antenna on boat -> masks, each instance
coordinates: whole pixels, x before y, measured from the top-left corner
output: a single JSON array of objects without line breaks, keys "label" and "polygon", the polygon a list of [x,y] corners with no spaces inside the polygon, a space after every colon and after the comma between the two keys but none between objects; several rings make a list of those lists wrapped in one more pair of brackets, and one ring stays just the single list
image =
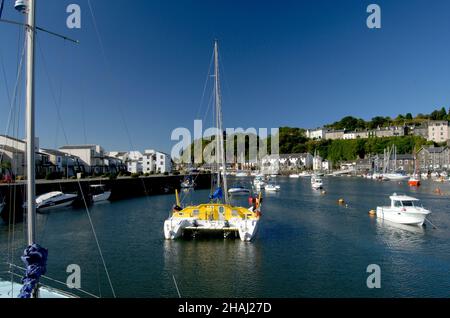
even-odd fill
[{"label": "antenna on boat", "polygon": [[[29,0],[16,0],[15,5],[15,9],[19,12],[23,14],[27,14],[29,18],[33,6],[35,11],[35,1]],[[36,30],[41,31],[59,38],[78,44],[81,43],[77,40],[75,40],[68,37],[48,30],[35,25],[33,25],[33,29]],[[23,26],[29,29],[31,28],[29,19],[27,17],[27,23],[24,23],[6,19],[0,19],[0,22],[15,25]]]}]

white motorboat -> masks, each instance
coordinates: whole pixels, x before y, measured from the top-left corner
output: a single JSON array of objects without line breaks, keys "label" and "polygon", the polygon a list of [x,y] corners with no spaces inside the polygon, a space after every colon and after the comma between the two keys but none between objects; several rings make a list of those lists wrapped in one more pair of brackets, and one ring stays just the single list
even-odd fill
[{"label": "white motorboat", "polygon": [[298,174],[292,174],[288,177],[293,179],[297,179],[301,176]]},{"label": "white motorboat", "polygon": [[228,191],[229,194],[232,195],[236,196],[237,195],[245,195],[250,194],[250,190],[242,186],[234,186],[236,187],[231,187]]},{"label": "white motorboat", "polygon": [[237,172],[235,176],[238,177],[246,177],[249,175],[245,172]]},{"label": "white motorboat", "polygon": [[323,189],[323,182],[321,178],[317,176],[313,176],[311,179],[311,185],[314,190],[318,190]]},{"label": "white motorboat", "polygon": [[268,192],[279,192],[281,190],[281,186],[273,183],[270,183],[265,186],[265,191]]},{"label": "white motorboat", "polygon": [[36,198],[36,208],[39,212],[43,212],[56,209],[71,206],[78,196],[77,194],[66,194],[62,192],[55,191],[41,195]]},{"label": "white motorboat", "polygon": [[396,223],[407,225],[413,225],[422,226],[424,223],[427,216],[432,212],[422,207],[419,200],[415,198],[409,196],[403,195],[398,195],[394,193],[390,198],[391,202],[391,206],[382,207],[378,207],[376,212],[378,218],[387,220]]},{"label": "white motorboat", "polygon": [[311,177],[312,175],[312,174],[305,171],[301,173],[298,175],[301,177]]},{"label": "white motorboat", "polygon": [[90,188],[91,189],[92,201],[94,204],[108,201],[111,195],[111,191],[106,190],[104,185],[91,185]]}]

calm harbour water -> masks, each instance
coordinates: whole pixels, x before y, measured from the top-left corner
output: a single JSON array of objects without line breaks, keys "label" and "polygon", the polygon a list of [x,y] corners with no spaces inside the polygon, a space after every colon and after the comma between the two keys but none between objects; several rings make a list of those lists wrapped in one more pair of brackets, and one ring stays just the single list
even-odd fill
[{"label": "calm harbour water", "polygon": [[[279,177],[277,181],[283,187],[280,193],[266,195],[257,239],[251,244],[232,239],[199,239],[169,242],[163,239],[162,225],[174,201],[174,195],[149,197],[105,204],[92,207],[90,212],[117,297],[178,297],[173,278],[175,276],[182,297],[450,297],[450,185],[427,182],[417,190],[409,189],[406,183],[384,182],[345,177],[325,178],[326,196],[314,191],[310,188],[310,179],[291,179]],[[68,264],[80,264],[82,272],[82,288],[102,297],[112,296],[85,210],[69,209],[38,216],[39,243],[49,249],[48,276],[65,281]],[[369,217],[368,211],[389,203],[388,196],[395,192],[410,194],[423,200],[423,205],[433,211],[431,219],[438,229],[399,226]],[[369,290],[366,285],[368,264],[378,264],[381,268],[382,289]],[[25,245],[24,224],[15,225],[14,262],[21,266],[20,255]],[[8,239],[8,226],[0,223],[0,251],[3,262],[7,261]],[[196,191],[189,200],[197,203],[207,198],[209,191]],[[438,186],[447,195],[439,196],[432,192]],[[337,201],[340,197],[346,200],[348,207],[338,206]],[[55,288],[60,286],[43,281]],[[7,270],[6,266],[1,266],[0,271]]]}]

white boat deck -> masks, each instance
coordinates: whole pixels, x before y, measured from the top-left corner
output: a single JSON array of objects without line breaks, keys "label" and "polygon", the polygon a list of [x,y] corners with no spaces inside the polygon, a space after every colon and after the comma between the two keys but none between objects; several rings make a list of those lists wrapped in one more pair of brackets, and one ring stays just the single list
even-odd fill
[{"label": "white boat deck", "polygon": [[[18,298],[21,289],[23,285],[13,282],[0,280],[0,299],[12,298],[10,299]],[[75,296],[59,291],[53,289],[48,287],[42,286],[39,290],[39,298],[56,299],[60,299],[75,298]]]}]

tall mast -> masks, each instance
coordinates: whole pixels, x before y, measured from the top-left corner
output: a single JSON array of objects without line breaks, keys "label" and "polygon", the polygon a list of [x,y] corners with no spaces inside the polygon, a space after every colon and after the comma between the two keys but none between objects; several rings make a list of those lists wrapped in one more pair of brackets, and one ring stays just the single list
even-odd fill
[{"label": "tall mast", "polygon": [[35,229],[35,217],[36,213],[35,200],[35,108],[35,85],[34,81],[35,77],[35,67],[34,63],[35,59],[35,12],[36,0],[29,0],[28,14],[27,19],[27,68],[26,72],[27,76],[26,89],[26,152],[27,156],[26,160],[27,168],[27,196],[28,244],[32,245],[36,242]]},{"label": "tall mast", "polygon": [[215,92],[216,114],[217,136],[216,138],[217,142],[216,149],[216,161],[219,167],[218,172],[218,184],[220,187],[221,174],[220,167],[220,163],[222,163],[223,169],[223,179],[222,177],[223,185],[223,191],[225,200],[225,204],[229,202],[228,197],[228,192],[226,172],[226,166],[224,146],[223,130],[222,119],[221,100],[220,91],[219,66],[218,46],[218,42],[219,41],[215,40],[214,45],[215,67]]}]

